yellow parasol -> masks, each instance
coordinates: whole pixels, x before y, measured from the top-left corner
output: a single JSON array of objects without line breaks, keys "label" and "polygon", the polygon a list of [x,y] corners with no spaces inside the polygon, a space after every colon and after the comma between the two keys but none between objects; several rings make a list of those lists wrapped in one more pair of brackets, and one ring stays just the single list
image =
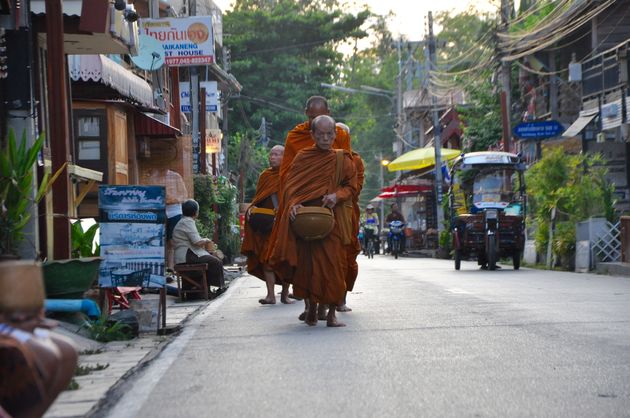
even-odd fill
[{"label": "yellow parasol", "polygon": [[[388,171],[416,170],[427,168],[433,166],[435,163],[435,151],[434,147],[426,147],[413,150],[402,155],[387,165]],[[440,154],[442,163],[443,162],[451,160],[461,155],[462,151],[454,149],[442,148]]]}]

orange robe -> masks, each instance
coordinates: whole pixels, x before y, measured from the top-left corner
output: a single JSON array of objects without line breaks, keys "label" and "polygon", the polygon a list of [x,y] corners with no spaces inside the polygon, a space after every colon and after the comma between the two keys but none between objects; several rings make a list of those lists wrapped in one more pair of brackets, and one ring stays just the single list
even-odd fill
[{"label": "orange robe", "polygon": [[[287,135],[284,146],[285,147],[281,166],[280,167],[280,177],[283,179],[298,152],[303,149],[315,145],[311,135],[310,124],[308,121],[294,127]],[[350,136],[345,130],[337,126],[336,129],[336,137],[332,146],[333,149],[343,149],[351,152]]]},{"label": "orange robe", "polygon": [[[241,248],[241,252],[247,256],[247,272],[265,281],[264,267],[268,262],[269,245],[271,233],[264,234],[253,230],[246,219],[245,224],[245,236]],[[259,178],[256,189],[256,194],[251,202],[252,206],[263,207],[273,209],[273,204],[271,200],[271,195],[279,191],[279,168],[269,168],[262,172]]]},{"label": "orange robe", "polygon": [[347,267],[346,282],[347,291],[352,291],[358,274],[358,265],[356,260],[361,251],[361,245],[358,238],[360,221],[360,213],[359,198],[364,182],[365,177],[364,168],[364,163],[359,154],[355,152],[352,152],[353,161],[357,172],[357,191],[352,198],[353,211],[352,222],[353,239],[351,243],[346,246]]},{"label": "orange robe", "polygon": [[347,269],[347,259],[345,255],[341,232],[337,225],[327,237],[321,240],[308,242],[298,239],[291,229],[289,211],[292,206],[319,199],[325,195],[335,192],[337,197],[337,203],[334,209],[336,218],[342,209],[343,203],[352,199],[357,189],[356,169],[350,153],[344,152],[341,185],[335,184],[336,154],[335,150],[322,150],[316,147],[310,147],[299,152],[286,175],[281,211],[276,219],[277,238],[274,243],[270,262],[274,271],[293,285],[293,294],[299,298],[312,298],[316,303],[338,304],[342,301],[346,290],[345,280]]},{"label": "orange robe", "polygon": [[[284,178],[298,152],[306,148],[313,147],[315,143],[311,135],[310,122],[306,122],[296,125],[287,135],[284,146],[284,152],[282,162],[280,168],[280,191],[279,196],[280,204],[276,218],[280,215],[283,206],[282,202],[283,192]],[[332,146],[333,149],[343,149],[351,152],[350,136],[345,130],[338,126],[336,128],[336,137]],[[277,228],[275,223],[271,233],[271,242],[274,243],[277,241]],[[281,277],[282,272],[276,272],[276,275]],[[273,246],[269,246],[268,251],[272,251]],[[271,254],[267,254],[265,258],[268,259]]]}]

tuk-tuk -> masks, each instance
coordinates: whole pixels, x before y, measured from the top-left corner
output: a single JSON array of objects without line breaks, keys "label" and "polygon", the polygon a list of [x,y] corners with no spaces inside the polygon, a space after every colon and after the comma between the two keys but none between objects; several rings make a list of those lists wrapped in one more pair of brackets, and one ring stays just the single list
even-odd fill
[{"label": "tuk-tuk", "polygon": [[524,177],[525,165],[519,156],[511,153],[486,151],[463,154],[455,160],[450,173],[449,201],[452,237],[454,251],[455,269],[460,269],[462,259],[476,257],[479,265],[490,270],[495,270],[497,262],[500,258],[508,257],[512,259],[515,271],[519,269],[525,240],[525,229],[526,201]]}]

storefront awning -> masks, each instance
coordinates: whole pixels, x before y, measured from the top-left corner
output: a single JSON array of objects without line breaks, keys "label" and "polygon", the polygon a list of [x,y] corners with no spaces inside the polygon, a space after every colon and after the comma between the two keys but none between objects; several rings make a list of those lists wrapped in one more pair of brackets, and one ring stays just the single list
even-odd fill
[{"label": "storefront awning", "polygon": [[432,192],[432,187],[425,185],[393,185],[381,189],[382,193],[377,196],[381,199],[387,199],[407,196],[414,195],[425,192]]},{"label": "storefront awning", "polygon": [[68,67],[70,76],[73,81],[96,82],[103,84],[114,90],[127,100],[144,108],[149,109],[157,109],[153,101],[153,92],[151,86],[144,80],[110,59],[103,55],[68,55]]},{"label": "storefront awning", "polygon": [[567,130],[563,133],[562,137],[574,137],[580,134],[589,123],[597,116],[599,112],[597,108],[595,109],[590,109],[585,111],[581,111],[579,116]]},{"label": "storefront awning", "polygon": [[136,112],[134,118],[135,132],[136,136],[143,136],[157,138],[173,138],[181,135],[181,131],[163,122],[144,113]]},{"label": "storefront awning", "polygon": [[[138,22],[131,22],[125,19],[123,11],[116,10],[112,1],[102,0],[62,0],[64,23],[63,27],[64,37],[64,50],[66,54],[127,54],[136,55],[138,51]],[[30,0],[30,9],[35,20],[39,38],[44,44],[48,31],[45,17],[46,13],[45,0]],[[127,7],[133,8],[131,4]]]}]

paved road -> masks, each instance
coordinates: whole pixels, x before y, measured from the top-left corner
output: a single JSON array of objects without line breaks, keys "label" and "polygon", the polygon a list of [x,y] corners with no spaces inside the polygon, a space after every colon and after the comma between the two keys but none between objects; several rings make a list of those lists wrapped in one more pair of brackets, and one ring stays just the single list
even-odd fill
[{"label": "paved road", "polygon": [[128,382],[127,392],[109,412],[111,417],[290,417],[339,416],[344,417],[503,416],[630,416],[630,278],[626,278],[522,269],[516,273],[507,266],[495,272],[480,271],[474,263],[463,262],[461,271],[455,273],[451,261],[377,256],[374,260],[360,259],[360,278],[348,301],[355,311],[338,315],[348,326],[342,329],[309,327],[297,321],[302,304],[262,306],[256,300],[264,295],[264,283],[247,275],[233,284],[228,292],[197,317],[151,366]]}]

